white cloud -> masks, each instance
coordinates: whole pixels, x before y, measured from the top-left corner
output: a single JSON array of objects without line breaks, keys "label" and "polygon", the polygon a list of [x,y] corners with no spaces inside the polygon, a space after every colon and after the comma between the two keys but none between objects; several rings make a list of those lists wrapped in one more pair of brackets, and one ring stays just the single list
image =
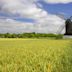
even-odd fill
[{"label": "white cloud", "polygon": [[0,32],[16,32],[14,33],[19,32],[32,32],[36,31],[34,32],[49,33],[56,33],[59,27],[59,26],[63,24],[64,26],[64,20],[57,16],[56,15],[52,15],[48,13],[44,10],[40,8],[38,8],[36,4],[37,0],[0,0],[0,11],[2,11],[8,13],[14,14],[18,14],[22,17],[24,17],[31,18],[35,20],[35,23],[25,23],[27,22],[24,23],[15,21],[15,20],[10,19],[0,20]]},{"label": "white cloud", "polygon": [[7,12],[8,13],[15,14],[19,14],[20,16],[27,17],[32,17],[30,18],[35,17],[33,16],[37,14],[42,10],[38,8],[37,8],[36,4],[34,2],[38,0],[0,0],[0,2],[1,10]]},{"label": "white cloud", "polygon": [[25,23],[27,22],[24,23],[20,22],[10,19],[0,19],[0,33],[8,33],[6,32],[13,33],[18,33],[27,32],[31,32],[35,29],[33,29],[33,24],[31,23]]},{"label": "white cloud", "polygon": [[[37,20],[37,25],[38,23],[40,28],[40,32],[50,33],[48,32],[53,33],[57,33],[60,27],[64,26],[65,24],[64,25],[65,21],[66,20],[64,20],[59,17],[55,15],[47,14],[48,15]],[[63,32],[64,34],[64,31]]]},{"label": "white cloud", "polygon": [[50,3],[68,3],[72,2],[72,0],[44,0],[45,2]]},{"label": "white cloud", "polygon": [[[43,19],[39,20],[39,21],[37,20],[37,22],[36,23],[29,23],[28,22],[26,23],[26,22],[19,22],[11,19],[0,19],[0,33],[6,33],[9,32],[9,33],[22,33],[22,32],[37,32],[37,33],[56,33],[59,30],[59,27],[63,24],[64,25],[64,21],[60,19],[54,17],[52,17],[55,18],[55,19],[48,19],[47,20],[45,19],[44,21]],[[57,19],[57,20],[56,19]],[[58,20],[58,21],[57,21]],[[64,33],[64,32],[63,33]]]}]

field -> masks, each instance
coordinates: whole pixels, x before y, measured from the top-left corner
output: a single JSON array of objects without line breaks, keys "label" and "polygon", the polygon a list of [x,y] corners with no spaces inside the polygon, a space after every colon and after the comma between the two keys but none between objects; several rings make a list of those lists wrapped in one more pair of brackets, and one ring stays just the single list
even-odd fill
[{"label": "field", "polygon": [[58,40],[42,39],[0,39],[0,72],[72,72],[72,40]]}]

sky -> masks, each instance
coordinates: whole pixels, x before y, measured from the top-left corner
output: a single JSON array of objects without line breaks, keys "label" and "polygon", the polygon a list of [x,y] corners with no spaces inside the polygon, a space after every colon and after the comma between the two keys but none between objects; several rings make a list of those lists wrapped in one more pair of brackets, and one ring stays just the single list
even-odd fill
[{"label": "sky", "polygon": [[[29,32],[44,33],[59,33],[60,30],[61,29],[63,30],[60,33],[63,33],[64,35],[65,31],[65,19],[70,17],[72,14],[72,0],[0,0],[0,33],[18,33]],[[63,29],[62,28],[63,26]]]}]

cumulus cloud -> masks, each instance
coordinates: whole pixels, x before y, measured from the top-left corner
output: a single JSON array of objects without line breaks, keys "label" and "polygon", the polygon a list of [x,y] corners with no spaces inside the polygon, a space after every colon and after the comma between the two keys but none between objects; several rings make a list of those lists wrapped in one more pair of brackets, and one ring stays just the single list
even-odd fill
[{"label": "cumulus cloud", "polygon": [[35,5],[35,1],[38,1],[36,0],[0,0],[0,5],[1,9],[0,7],[1,11],[4,11],[8,13],[15,14],[19,14],[20,16],[27,17],[31,17],[32,18],[33,17],[41,11],[41,9],[37,8],[36,3]]},{"label": "cumulus cloud", "polygon": [[[38,24],[40,28],[40,32],[51,33],[57,33],[61,27],[65,25],[65,20],[64,20],[61,18],[55,15],[47,14],[47,15],[37,20],[37,24]],[[66,32],[65,31],[65,29],[64,29],[62,33]]]},{"label": "cumulus cloud", "polygon": [[17,14],[21,17],[31,18],[35,20],[35,23],[23,22],[25,23],[19,22],[18,22],[15,20],[7,18],[8,19],[1,19],[0,22],[0,32],[9,32],[13,33],[16,32],[14,33],[25,32],[33,32],[48,33],[56,33],[60,26],[61,26],[62,24],[63,26],[65,21],[56,15],[49,14],[49,13],[42,9],[38,7],[36,3],[38,0],[0,0],[0,11],[3,12],[8,13],[12,15],[16,15]]},{"label": "cumulus cloud", "polygon": [[24,22],[24,23],[16,21],[12,19],[0,19],[0,33],[5,33],[9,32],[10,33],[18,33],[27,32],[31,32],[35,29],[33,29],[33,24],[32,23],[28,23]]},{"label": "cumulus cloud", "polygon": [[50,3],[68,3],[72,2],[72,0],[44,0],[45,2]]},{"label": "cumulus cloud", "polygon": [[[35,23],[22,22],[16,21],[12,19],[0,19],[0,33],[8,33],[6,32],[13,33],[17,33],[30,32],[43,33],[57,33],[57,32],[59,29],[61,25],[65,25],[64,24],[64,21],[60,19],[57,21],[53,19],[47,19],[47,22],[45,18],[45,21],[43,20],[40,21],[40,20]],[[64,32],[65,31],[61,32],[64,33]],[[62,23],[63,23],[63,24],[62,24]]]}]

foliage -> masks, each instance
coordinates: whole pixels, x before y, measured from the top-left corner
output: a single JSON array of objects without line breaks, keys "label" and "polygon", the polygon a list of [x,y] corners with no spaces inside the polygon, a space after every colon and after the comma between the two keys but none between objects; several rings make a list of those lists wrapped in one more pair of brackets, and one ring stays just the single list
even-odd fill
[{"label": "foliage", "polygon": [[60,34],[56,36],[56,39],[63,39],[63,35]]},{"label": "foliage", "polygon": [[62,37],[62,35],[50,34],[40,33],[36,33],[32,32],[34,33],[28,33],[16,34],[4,33],[6,34],[0,34],[0,38],[48,38],[49,37],[54,38],[58,38]]}]

